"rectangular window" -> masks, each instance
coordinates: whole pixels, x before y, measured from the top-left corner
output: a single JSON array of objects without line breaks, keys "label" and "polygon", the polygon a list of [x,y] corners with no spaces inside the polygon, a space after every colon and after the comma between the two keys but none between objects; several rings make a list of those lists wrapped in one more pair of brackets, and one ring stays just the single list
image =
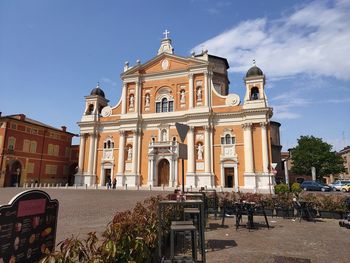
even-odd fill
[{"label": "rectangular window", "polygon": [[225,144],[225,138],[223,137],[221,137],[221,144]]},{"label": "rectangular window", "polygon": [[235,141],[235,137],[230,138],[232,139],[232,144],[233,144],[237,143]]},{"label": "rectangular window", "polygon": [[161,112],[161,104],[162,103],[158,102],[156,104],[156,111],[157,113]]},{"label": "rectangular window", "polygon": [[169,112],[173,112],[173,101],[169,101]]},{"label": "rectangular window", "polygon": [[53,145],[52,144],[48,144],[48,155],[53,155]]},{"label": "rectangular window", "polygon": [[17,124],[13,123],[11,123],[11,129],[17,129]]},{"label": "rectangular window", "polygon": [[8,142],[8,149],[10,150],[14,150],[15,149],[15,145],[16,139],[13,137],[9,137]]},{"label": "rectangular window", "polygon": [[37,146],[37,142],[35,141],[31,141],[30,144],[30,153],[36,153]]},{"label": "rectangular window", "polygon": [[59,145],[54,145],[54,150],[53,155],[55,156],[59,156]]},{"label": "rectangular window", "polygon": [[29,152],[30,146],[30,142],[31,144],[30,140],[26,140],[26,138],[23,143],[23,152]]},{"label": "rectangular window", "polygon": [[56,175],[57,171],[57,165],[46,165],[45,169],[45,173],[51,175]]},{"label": "rectangular window", "polygon": [[34,173],[34,163],[28,163],[27,168],[27,173],[32,173],[30,174]]}]

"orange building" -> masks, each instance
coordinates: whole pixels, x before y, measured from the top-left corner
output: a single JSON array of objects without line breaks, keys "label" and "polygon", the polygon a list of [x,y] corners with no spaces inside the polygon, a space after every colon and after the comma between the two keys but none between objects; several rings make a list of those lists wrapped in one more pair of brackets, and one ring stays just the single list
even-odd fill
[{"label": "orange building", "polygon": [[[131,68],[127,62],[121,75],[123,83],[121,98],[115,107],[110,105],[99,85],[85,98],[86,102],[84,113],[79,123],[80,131],[79,169],[75,179],[76,183],[91,185],[95,184],[104,185],[110,180],[116,178],[118,186],[168,186],[175,187],[184,184],[188,187],[220,187],[231,188],[235,190],[267,192],[271,190],[274,180],[271,166],[272,160],[272,153],[270,135],[270,120],[273,111],[268,105],[265,90],[265,77],[261,69],[254,65],[246,74],[244,81],[245,85],[245,96],[242,101],[237,94],[228,94],[229,84],[227,71],[229,67],[227,60],[210,54],[206,51],[186,57],[175,55],[170,39],[166,36],[162,41],[157,56],[143,64],[139,61]],[[180,139],[175,126],[176,122],[186,124],[189,128],[185,142],[188,148],[188,159],[184,161],[185,183],[181,179],[181,161],[179,157],[179,145]]]},{"label": "orange building", "polygon": [[73,184],[75,170],[78,160],[78,146],[71,146],[73,134],[66,131],[66,127],[62,126],[60,130],[29,118],[23,114],[4,116],[0,115],[0,185],[5,187],[35,183],[39,183],[43,184],[48,183],[54,184],[59,183],[64,184],[69,182]]}]

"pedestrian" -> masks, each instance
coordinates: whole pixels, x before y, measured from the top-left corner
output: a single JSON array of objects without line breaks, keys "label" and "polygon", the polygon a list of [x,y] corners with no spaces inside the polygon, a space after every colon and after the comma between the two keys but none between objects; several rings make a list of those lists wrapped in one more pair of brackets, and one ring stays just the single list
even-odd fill
[{"label": "pedestrian", "polygon": [[115,177],[114,176],[113,183],[113,189],[116,189],[116,185],[117,181]]},{"label": "pedestrian", "polygon": [[110,176],[108,176],[106,182],[107,189],[110,189],[111,187],[111,180]]}]

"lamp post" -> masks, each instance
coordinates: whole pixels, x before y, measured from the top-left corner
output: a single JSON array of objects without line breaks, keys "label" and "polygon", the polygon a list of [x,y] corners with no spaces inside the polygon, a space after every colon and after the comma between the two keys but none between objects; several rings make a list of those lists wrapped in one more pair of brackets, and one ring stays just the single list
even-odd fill
[{"label": "lamp post", "polygon": [[19,177],[20,173],[20,170],[21,172],[20,168],[18,168],[16,169],[17,181],[17,187],[21,186],[20,185],[20,175]]}]

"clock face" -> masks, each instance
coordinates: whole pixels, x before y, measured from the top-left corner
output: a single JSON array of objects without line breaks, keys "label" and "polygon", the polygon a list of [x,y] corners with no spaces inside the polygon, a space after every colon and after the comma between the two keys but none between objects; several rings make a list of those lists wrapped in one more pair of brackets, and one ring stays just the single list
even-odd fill
[{"label": "clock face", "polygon": [[107,117],[111,115],[112,113],[112,108],[109,106],[107,106],[103,108],[101,112],[102,117]]},{"label": "clock face", "polygon": [[162,69],[165,70],[169,68],[169,61],[166,59],[163,60],[161,66],[162,64]]}]

